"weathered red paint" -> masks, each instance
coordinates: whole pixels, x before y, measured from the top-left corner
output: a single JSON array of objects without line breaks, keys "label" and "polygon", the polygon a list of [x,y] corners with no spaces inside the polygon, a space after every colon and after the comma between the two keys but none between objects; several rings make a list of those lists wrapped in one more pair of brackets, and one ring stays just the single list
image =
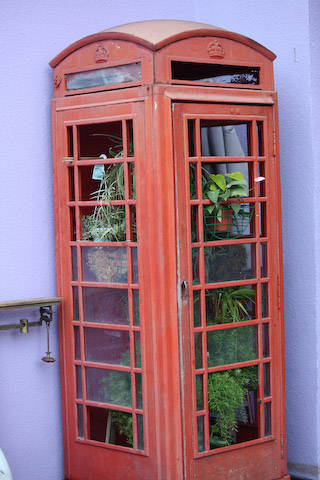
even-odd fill
[{"label": "weathered red paint", "polygon": [[[59,54],[50,64],[54,67],[55,93],[52,110],[58,295],[64,298],[60,310],[61,372],[64,433],[65,475],[67,480],[210,480],[289,480],[286,471],[283,322],[279,163],[276,96],[274,92],[272,62],[274,55],[262,46],[243,36],[222,30],[201,28],[180,33],[155,44],[127,33],[103,32],[78,41]],[[188,161],[187,120],[194,118],[197,132],[195,162],[201,163],[199,124],[201,118],[252,122],[250,158],[244,160],[253,165],[253,176],[258,176],[257,142],[255,132],[256,121],[263,124],[265,154],[258,160],[265,162],[266,189],[263,197],[258,197],[257,185],[248,201],[257,204],[263,202],[267,209],[265,238],[260,237],[258,218],[254,221],[254,236],[245,239],[245,243],[256,244],[256,265],[260,266],[260,241],[268,243],[268,277],[261,279],[259,267],[253,280],[233,281],[231,285],[268,283],[270,316],[261,320],[261,297],[257,301],[258,319],[241,323],[258,326],[258,360],[237,364],[241,366],[257,365],[261,374],[263,363],[271,363],[272,395],[266,399],[272,404],[272,436],[263,437],[263,400],[260,406],[259,438],[215,450],[209,450],[208,427],[206,423],[206,449],[199,454],[196,448],[196,423],[194,377],[192,307],[189,301],[192,285],[189,213],[190,205],[202,205],[204,201],[188,199]],[[133,121],[135,145],[136,200],[129,200],[127,182],[125,201],[116,203],[124,205],[128,213],[130,205],[137,205],[138,253],[141,327],[133,326],[131,297],[129,293],[129,333],[132,346],[134,332],[141,331],[142,341],[143,409],[120,407],[122,411],[144,413],[145,451],[137,449],[136,418],[134,414],[134,449],[88,440],[87,408],[83,408],[85,429],[84,440],[77,438],[76,405],[102,407],[106,404],[87,400],[84,366],[98,366],[92,362],[84,361],[84,339],[81,333],[81,360],[75,360],[73,326],[85,326],[81,289],[93,283],[72,279],[71,246],[78,252],[78,279],[82,279],[80,247],[96,245],[80,239],[80,207],[95,204],[79,198],[79,165],[101,164],[101,160],[80,161],[77,127],[90,123],[119,121],[123,124],[128,119]],[[233,65],[255,65],[260,67],[261,80],[259,85],[228,85],[172,80],[170,64],[172,60]],[[129,63],[141,62],[142,80],[128,85],[115,85],[67,92],[64,78],[68,73]],[[262,359],[262,322],[270,324],[270,356]],[[206,47],[214,38],[223,44],[224,58],[209,58]],[[74,365],[82,366],[83,400],[76,400]],[[72,287],[79,287],[80,321],[73,319]],[[107,63],[95,63],[95,52],[101,44],[109,53]],[[74,149],[72,162],[61,161],[69,156],[67,127],[72,128]],[[70,201],[68,168],[74,168],[75,186],[75,199]],[[71,239],[70,208],[74,209],[78,227],[76,239]],[[209,246],[244,243],[242,239],[205,242]],[[229,367],[203,367],[203,373],[226,370]],[[200,263],[200,282],[197,289],[205,289],[203,267]],[[128,241],[116,244],[127,247],[130,256],[134,242]],[[187,295],[181,295],[180,282],[187,280]],[[109,366],[133,374],[140,369]],[[125,146],[124,159],[127,180],[129,159]],[[261,375],[258,396],[262,399],[263,379]],[[201,233],[197,247],[204,248],[204,239]],[[202,217],[199,215],[199,231],[202,232]],[[224,162],[232,161],[232,157],[220,157]],[[229,286],[230,282],[222,282],[214,286]],[[116,245],[109,242],[98,244],[104,246]],[[218,161],[219,157],[210,157],[208,161]],[[128,272],[130,278],[132,266],[129,261]],[[208,416],[208,408],[205,404],[204,415]],[[129,285],[129,292],[138,287]],[[205,331],[207,327],[203,326],[196,331]]]}]

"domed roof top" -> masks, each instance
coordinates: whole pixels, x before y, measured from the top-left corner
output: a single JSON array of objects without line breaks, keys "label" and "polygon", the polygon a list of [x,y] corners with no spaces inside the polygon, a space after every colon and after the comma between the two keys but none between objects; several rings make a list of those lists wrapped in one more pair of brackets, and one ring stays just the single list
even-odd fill
[{"label": "domed roof top", "polygon": [[148,20],[144,21],[134,22],[113,27],[103,31],[106,32],[120,32],[135,36],[150,43],[154,46],[156,46],[167,39],[182,33],[197,30],[210,30],[215,31],[224,29],[207,24],[192,21],[174,20]]},{"label": "domed roof top", "polygon": [[253,40],[240,34],[233,32],[214,26],[197,22],[178,20],[145,20],[147,21],[134,22],[117,26],[83,38],[72,44],[57,55],[50,63],[51,67],[56,67],[63,59],[74,51],[92,42],[110,39],[120,39],[134,42],[144,46],[152,50],[157,50],[169,44],[182,39],[197,36],[212,36],[228,38],[237,42],[242,43],[256,50],[271,60],[275,60],[275,55],[269,50]]}]

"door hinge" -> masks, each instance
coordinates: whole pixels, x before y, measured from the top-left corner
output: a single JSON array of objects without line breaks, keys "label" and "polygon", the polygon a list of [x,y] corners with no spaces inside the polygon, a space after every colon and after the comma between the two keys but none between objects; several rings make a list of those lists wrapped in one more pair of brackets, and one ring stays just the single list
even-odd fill
[{"label": "door hinge", "polygon": [[188,284],[186,280],[183,280],[181,284],[181,297],[183,298],[188,297]]},{"label": "door hinge", "polygon": [[273,130],[273,156],[276,157],[276,151],[277,147],[276,142],[276,132],[277,131]]}]

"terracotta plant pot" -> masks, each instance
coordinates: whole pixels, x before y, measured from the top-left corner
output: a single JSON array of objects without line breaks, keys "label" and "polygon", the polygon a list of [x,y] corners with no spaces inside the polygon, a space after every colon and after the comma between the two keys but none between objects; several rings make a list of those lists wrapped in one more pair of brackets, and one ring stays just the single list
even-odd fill
[{"label": "terracotta plant pot", "polygon": [[232,220],[233,210],[230,208],[222,208],[221,223],[216,216],[216,215],[209,216],[206,218],[206,222],[209,228],[214,232],[227,232],[231,231]]}]

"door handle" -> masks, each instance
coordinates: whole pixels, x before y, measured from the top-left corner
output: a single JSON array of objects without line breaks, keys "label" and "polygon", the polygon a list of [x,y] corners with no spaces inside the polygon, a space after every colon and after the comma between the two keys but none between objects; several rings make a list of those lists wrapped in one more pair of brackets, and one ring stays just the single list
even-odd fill
[{"label": "door handle", "polygon": [[182,298],[188,297],[188,284],[186,280],[183,280],[181,284],[181,294]]}]

